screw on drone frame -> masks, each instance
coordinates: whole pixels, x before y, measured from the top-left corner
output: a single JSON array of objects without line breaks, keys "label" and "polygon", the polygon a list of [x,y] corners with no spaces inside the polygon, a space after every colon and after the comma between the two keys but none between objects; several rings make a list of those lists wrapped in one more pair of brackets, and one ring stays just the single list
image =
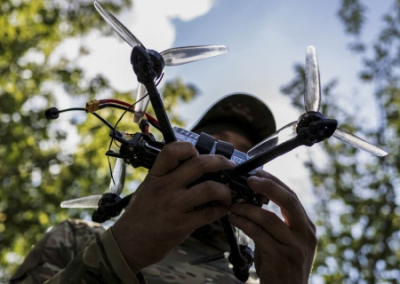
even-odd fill
[{"label": "screw on drone frame", "polygon": [[[333,125],[333,121],[329,122],[325,116],[319,112],[320,108],[321,94],[320,77],[316,49],[312,46],[308,46],[306,52],[305,81],[305,87],[304,100],[306,113],[302,115],[299,119],[288,124],[249,150],[247,154],[251,157],[265,160],[262,161],[268,161],[296,147],[293,143],[300,134],[304,136],[307,127],[310,126],[309,132],[315,132],[315,127],[320,127],[326,123],[325,136],[332,130]],[[332,136],[351,145],[352,146],[364,150],[381,157],[386,156],[387,152],[374,145],[371,144],[358,137],[339,128],[335,129]],[[235,168],[242,167],[244,168],[238,169],[233,168],[234,172],[240,172],[249,165],[242,165]],[[263,154],[268,157],[260,158]],[[255,163],[250,161],[253,159],[250,159],[248,163]],[[285,145],[280,146],[281,142]],[[317,123],[320,120],[324,121]]]},{"label": "screw on drone frame", "polygon": [[[176,66],[224,54],[228,52],[228,48],[223,45],[205,45],[201,46],[190,46],[167,49],[159,53],[163,59],[165,64],[162,66],[161,73],[165,65],[168,66]],[[105,20],[123,40],[129,44],[133,49],[136,45],[145,49],[144,45],[114,16],[103,6],[98,1],[94,1],[94,5],[96,9]],[[144,84],[139,84],[136,101],[138,102],[135,106],[134,110],[135,110],[134,122],[139,123],[145,112],[149,102],[149,98],[145,96],[147,92]]]}]

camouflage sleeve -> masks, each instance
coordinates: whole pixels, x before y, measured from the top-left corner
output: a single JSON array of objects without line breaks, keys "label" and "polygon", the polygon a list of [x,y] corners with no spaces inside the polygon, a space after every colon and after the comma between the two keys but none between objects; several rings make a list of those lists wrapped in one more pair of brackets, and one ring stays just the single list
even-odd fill
[{"label": "camouflage sleeve", "polygon": [[137,278],[130,269],[120,251],[112,234],[111,229],[106,230],[98,224],[76,220],[68,220],[56,226],[41,239],[35,246],[26,258],[24,262],[10,280],[10,283],[102,283],[146,283],[140,273]]},{"label": "camouflage sleeve", "polygon": [[71,261],[65,269],[61,271],[51,279],[44,283],[132,283],[137,284],[141,283],[130,269],[118,247],[112,234],[111,228],[109,229],[94,240],[87,248]]}]

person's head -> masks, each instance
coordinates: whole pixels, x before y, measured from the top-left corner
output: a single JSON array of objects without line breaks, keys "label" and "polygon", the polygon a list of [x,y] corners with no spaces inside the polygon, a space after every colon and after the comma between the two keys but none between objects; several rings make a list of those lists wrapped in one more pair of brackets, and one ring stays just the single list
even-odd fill
[{"label": "person's head", "polygon": [[276,126],[274,118],[269,108],[260,100],[256,97],[252,95],[241,93],[236,93],[225,96],[215,103],[208,109],[194,126],[191,131],[198,133],[204,132],[214,136],[218,140],[222,140],[233,144],[235,149],[246,152],[251,148],[276,131]]}]

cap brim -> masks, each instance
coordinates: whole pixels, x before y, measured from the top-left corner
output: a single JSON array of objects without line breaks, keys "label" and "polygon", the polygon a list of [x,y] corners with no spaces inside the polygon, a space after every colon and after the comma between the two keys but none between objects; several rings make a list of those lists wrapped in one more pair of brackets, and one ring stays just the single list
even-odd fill
[{"label": "cap brim", "polygon": [[274,118],[269,108],[259,99],[253,95],[242,93],[234,93],[224,97],[212,105],[192,128],[193,133],[194,132],[199,129],[222,123],[231,123],[246,129],[242,130],[247,133],[249,137],[251,137],[253,143],[258,143],[276,131],[276,126]]}]

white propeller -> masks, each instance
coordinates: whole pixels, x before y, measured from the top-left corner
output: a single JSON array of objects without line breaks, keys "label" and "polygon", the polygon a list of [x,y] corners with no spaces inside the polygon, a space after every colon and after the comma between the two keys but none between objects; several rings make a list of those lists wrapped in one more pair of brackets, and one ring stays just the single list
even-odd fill
[{"label": "white propeller", "polygon": [[[175,66],[189,63],[224,54],[228,52],[228,48],[223,45],[206,45],[202,46],[193,46],[173,48],[165,50],[160,53],[166,66]],[[95,1],[94,6],[100,14],[119,36],[133,48],[137,46],[145,47],[119,20],[108,11],[105,7],[101,5],[99,1]],[[145,86],[139,82],[139,86],[136,100],[135,109],[134,122],[139,123],[143,116],[147,108],[149,102],[149,98],[144,96],[147,94]]]},{"label": "white propeller", "polygon": [[[306,112],[319,112],[321,97],[321,90],[319,69],[316,49],[312,46],[308,46],[306,50],[305,82],[304,104]],[[264,152],[274,147],[279,144],[288,140],[296,136],[297,125],[298,121],[294,121],[285,126],[249,150],[247,154],[251,157]],[[364,150],[381,157],[386,156],[388,153],[376,146],[358,137],[339,128],[337,128],[332,136],[359,149]]]},{"label": "white propeller", "polygon": [[[113,177],[110,182],[109,191],[115,194],[120,195],[124,186],[126,171],[126,163],[121,158],[117,158],[114,168],[112,173]],[[102,195],[94,195],[73,199],[64,201],[60,204],[62,208],[97,208],[99,200],[101,199]]]}]

